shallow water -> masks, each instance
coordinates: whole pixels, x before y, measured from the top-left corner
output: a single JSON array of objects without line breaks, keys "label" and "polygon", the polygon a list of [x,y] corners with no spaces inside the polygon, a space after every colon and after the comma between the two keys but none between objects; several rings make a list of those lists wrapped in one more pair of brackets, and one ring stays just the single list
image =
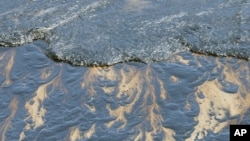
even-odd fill
[{"label": "shallow water", "polygon": [[250,0],[208,0],[188,0],[184,1],[176,0],[170,0],[166,1],[158,0],[122,0],[118,1],[112,0],[86,0],[82,1],[74,0],[55,1],[47,0],[44,1],[18,0],[13,1],[3,0],[0,3],[0,46],[18,46],[26,44],[35,40],[43,40],[47,45],[46,53],[51,59],[65,61],[74,65],[89,66],[101,66],[112,65],[121,62],[127,62],[132,61],[149,63],[150,62],[166,60],[175,53],[182,52],[188,50],[199,53],[220,56],[232,56],[248,60],[250,57]]},{"label": "shallow water", "polygon": [[194,54],[189,52],[180,53],[172,56],[166,61],[145,64],[137,62],[119,63],[109,67],[81,67],[71,66],[66,63],[56,63],[44,55],[45,48],[43,42],[37,42],[16,48],[0,48],[0,140],[34,140],[38,141],[51,140],[70,140],[72,141],[81,140],[174,140],[178,141],[183,140],[189,141],[198,140],[229,140],[229,124],[250,124],[250,86],[250,64],[248,61],[227,57],[214,57]]}]

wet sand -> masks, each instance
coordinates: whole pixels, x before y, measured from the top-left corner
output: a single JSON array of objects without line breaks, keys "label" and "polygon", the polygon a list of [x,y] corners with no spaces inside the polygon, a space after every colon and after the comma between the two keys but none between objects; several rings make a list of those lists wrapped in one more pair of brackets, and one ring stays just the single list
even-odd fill
[{"label": "wet sand", "polygon": [[145,64],[135,62],[121,63],[108,67],[75,67],[63,62],[54,62],[45,56],[43,48],[36,44],[31,44],[20,47],[14,48],[0,48],[0,141],[15,140],[25,141],[28,140],[68,140],[72,141],[79,140],[167,140],[184,140],[188,141],[199,140],[229,140],[229,124],[250,124],[250,64],[248,61],[227,57],[216,57],[200,55],[186,52],[173,55],[168,61]]}]

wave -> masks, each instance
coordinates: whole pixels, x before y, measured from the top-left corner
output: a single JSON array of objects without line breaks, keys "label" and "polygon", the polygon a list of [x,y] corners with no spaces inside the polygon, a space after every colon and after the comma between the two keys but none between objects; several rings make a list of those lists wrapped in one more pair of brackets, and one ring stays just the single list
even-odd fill
[{"label": "wave", "polygon": [[74,0],[67,0],[63,2],[45,0],[44,2],[26,0],[21,2],[17,1],[18,4],[13,5],[6,0],[2,0],[0,10],[0,25],[1,29],[0,34],[0,46],[20,46],[38,40],[42,40],[47,43],[46,54],[51,58],[58,61],[64,61],[74,65],[89,66],[95,65],[99,66],[108,65],[112,65],[120,62],[137,61],[146,63],[154,61],[166,60],[172,55],[176,53],[189,50],[193,52],[204,54],[220,56],[231,56],[248,60],[250,59],[250,10],[250,0],[212,1],[197,1],[193,0],[181,1],[164,1],[158,0],[154,1],[146,0],[125,0],[121,1],[107,0],[98,1],[88,0],[81,2]]}]

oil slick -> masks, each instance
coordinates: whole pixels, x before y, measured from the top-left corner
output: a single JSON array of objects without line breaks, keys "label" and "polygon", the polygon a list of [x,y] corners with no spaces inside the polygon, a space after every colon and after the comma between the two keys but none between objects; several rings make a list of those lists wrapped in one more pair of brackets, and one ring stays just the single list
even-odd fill
[{"label": "oil slick", "polygon": [[71,128],[70,130],[70,134],[68,140],[73,141],[80,140],[81,138],[81,134],[79,128]]},{"label": "oil slick", "polygon": [[[44,118],[46,111],[47,110],[43,107],[43,103],[48,97],[49,93],[52,93],[54,88],[58,86],[59,80],[59,78],[56,78],[51,81],[41,85],[37,90],[34,97],[26,102],[25,107],[30,116],[27,119],[31,118],[33,122],[33,124],[31,125],[27,125],[25,129],[29,130],[31,129],[35,129],[40,126],[44,124]],[[47,90],[49,85],[52,85],[52,90],[48,92]]]},{"label": "oil slick", "polygon": [[13,126],[12,121],[15,116],[16,113],[18,109],[19,100],[17,96],[14,96],[10,103],[8,107],[10,110],[10,114],[5,120],[2,125],[1,123],[0,126],[0,130],[1,134],[0,137],[1,141],[5,141],[6,139],[6,133],[9,128],[15,128],[15,126]]},{"label": "oil slick", "polygon": [[73,141],[75,141],[85,139],[89,139],[94,133],[95,135],[95,124],[93,124],[89,130],[84,132],[81,132],[79,128],[75,127],[70,129],[70,134],[68,138],[68,140]]},{"label": "oil slick", "polygon": [[11,84],[10,73],[13,66],[15,54],[15,51],[14,50],[10,51],[6,51],[10,53],[2,54],[1,55],[0,61],[3,61],[3,65],[2,63],[1,66],[0,66],[3,71],[4,69],[3,73],[5,76],[5,80],[2,84],[2,85],[7,86]]},{"label": "oil slick", "polygon": [[[195,129],[191,136],[186,141],[191,141],[197,139],[202,139],[207,135],[209,131],[213,131],[214,133],[218,133],[223,129],[231,124],[237,124],[239,119],[242,119],[247,111],[250,107],[250,92],[249,88],[250,80],[250,74],[249,65],[247,62],[243,62],[239,67],[235,68],[236,65],[239,65],[239,62],[231,64],[226,61],[220,62],[217,58],[216,62],[219,68],[223,68],[222,74],[223,80],[220,80],[219,78],[209,81],[207,81],[201,85],[197,87],[196,97],[196,101],[197,101],[199,105],[200,111],[199,115],[194,119],[198,121],[198,124],[193,128]],[[233,83],[238,86],[238,90],[233,93],[223,91],[222,82]],[[246,82],[243,81],[242,73],[246,73]]]},{"label": "oil slick", "polygon": [[[189,141],[206,139],[207,136],[211,136],[210,131],[214,134],[220,134],[230,124],[247,123],[244,119],[246,114],[250,107],[250,91],[249,87],[250,81],[250,67],[249,62],[232,58],[217,58],[206,56],[187,53],[178,54],[171,57],[168,62],[161,62],[149,64],[131,63],[125,63],[107,67],[74,67],[64,63],[56,63],[49,60],[52,65],[39,67],[29,68],[31,71],[21,70],[23,74],[28,76],[21,79],[12,79],[16,71],[16,58],[23,57],[18,48],[0,51],[1,76],[1,103],[6,103],[3,99],[8,99],[7,107],[0,103],[1,109],[11,112],[3,112],[0,118],[3,119],[0,123],[1,136],[0,137],[2,141],[16,139],[19,134],[19,140],[52,140],[57,139],[74,141],[79,140],[102,140],[106,139],[125,140],[168,140],[172,141],[177,140],[185,140]],[[34,83],[35,88],[29,93],[12,94],[10,88],[20,81],[25,82],[26,79],[34,79]],[[37,49],[36,54],[42,53]],[[23,111],[24,115],[21,114],[17,111]],[[11,130],[16,127],[19,130]],[[21,120],[23,124],[19,123]]]},{"label": "oil slick", "polygon": [[93,124],[89,130],[84,133],[84,139],[89,139],[94,133],[95,135],[95,124]]}]

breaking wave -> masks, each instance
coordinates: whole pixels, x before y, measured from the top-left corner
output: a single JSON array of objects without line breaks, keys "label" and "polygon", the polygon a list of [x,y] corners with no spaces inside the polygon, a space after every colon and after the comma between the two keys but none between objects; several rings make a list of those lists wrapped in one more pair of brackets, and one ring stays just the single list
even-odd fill
[{"label": "breaking wave", "polygon": [[46,0],[42,2],[29,0],[12,2],[4,0],[0,2],[0,25],[1,29],[0,34],[0,46],[20,46],[38,40],[42,40],[47,43],[46,52],[47,56],[55,60],[67,62],[74,65],[88,66],[97,65],[112,65],[116,63],[130,61],[148,62],[166,60],[170,56],[176,53],[189,50],[193,52],[211,55],[222,56],[231,56],[248,60],[250,59],[250,0],[233,0],[229,1],[225,0],[218,1],[214,0],[210,1],[203,0],[199,1],[193,0],[182,1],[176,0],[164,1],[158,0],[154,1],[146,0],[123,0],[119,1],[111,0],[90,0],[80,1],[76,0],[54,1]]}]

